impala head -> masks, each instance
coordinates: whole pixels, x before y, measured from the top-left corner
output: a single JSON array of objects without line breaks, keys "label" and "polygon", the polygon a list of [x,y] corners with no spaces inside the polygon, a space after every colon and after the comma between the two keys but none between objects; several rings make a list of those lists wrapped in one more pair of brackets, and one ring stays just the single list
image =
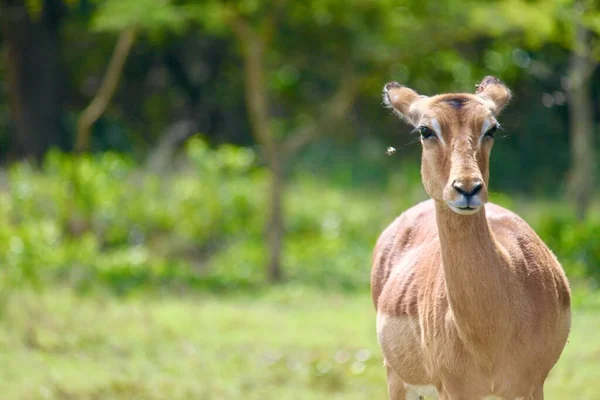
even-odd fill
[{"label": "impala head", "polygon": [[496,117],[510,98],[510,92],[496,77],[486,77],[477,87],[476,94],[446,94],[429,97],[420,95],[414,91],[395,82],[387,83],[384,88],[384,103],[414,127],[420,133],[423,150],[421,172],[423,183],[426,191],[434,200],[446,203],[455,212],[461,214],[474,214],[488,201],[489,158],[498,124]]}]

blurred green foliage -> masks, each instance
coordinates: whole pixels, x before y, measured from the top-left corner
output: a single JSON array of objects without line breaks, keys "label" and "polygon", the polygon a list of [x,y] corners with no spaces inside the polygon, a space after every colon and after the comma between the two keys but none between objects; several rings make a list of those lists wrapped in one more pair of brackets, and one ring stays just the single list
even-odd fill
[{"label": "blurred green foliage", "polygon": [[600,247],[597,242],[600,235],[600,220],[597,215],[589,217],[582,223],[578,222],[573,214],[563,211],[556,211],[542,219],[537,226],[537,231],[551,249],[553,249],[566,268],[568,275],[573,279],[584,277],[594,277],[595,287],[600,280]]},{"label": "blurred green foliage", "polygon": [[[322,137],[331,136],[335,140],[321,139],[299,159],[289,160],[297,170],[316,165],[323,155],[323,142],[347,161],[354,161],[354,170],[360,170],[365,179],[352,185],[378,180],[383,185],[395,171],[364,157],[354,157],[376,141],[381,146],[403,147],[410,139],[405,133],[410,131],[381,109],[380,92],[384,82],[395,79],[426,95],[449,91],[473,91],[474,86],[484,75],[498,75],[513,89],[514,99],[500,118],[506,131],[493,152],[491,172],[495,188],[547,196],[563,193],[569,165],[568,95],[564,78],[572,45],[572,25],[576,9],[572,0],[500,1],[432,1],[314,0],[303,2],[188,0],[59,0],[62,18],[55,28],[62,51],[60,55],[62,87],[61,131],[54,144],[67,151],[72,148],[76,118],[96,92],[120,31],[135,24],[141,28],[134,47],[128,58],[119,87],[105,115],[93,126],[92,151],[128,152],[137,161],[144,160],[181,121],[190,122],[213,146],[220,143],[255,144],[247,118],[241,46],[228,22],[233,7],[258,32],[271,29],[265,59],[265,77],[271,102],[272,130],[279,140],[314,122],[326,100],[340,83],[340,71],[350,65],[359,82],[355,106],[341,126],[328,126],[319,132]],[[22,155],[15,150],[18,135],[8,103],[12,86],[6,61],[0,67],[0,91],[7,99],[0,102],[0,160],[6,162]],[[585,7],[581,20],[591,31],[598,33],[598,11],[589,0],[578,2]],[[27,0],[26,8],[35,20],[48,0]],[[594,104],[598,104],[600,78],[597,72],[590,77]],[[318,172],[338,176],[337,164],[331,163]],[[418,146],[404,147],[401,154],[417,158]],[[11,46],[9,34],[0,37],[3,52]],[[41,138],[52,133],[42,129],[34,133]]]},{"label": "blurred green foliage", "polygon": [[[176,292],[199,288],[221,291],[260,287],[265,280],[262,230],[266,212],[266,176],[253,151],[247,148],[224,145],[212,150],[202,138],[194,138],[187,144],[185,155],[173,171],[155,174],[136,164],[129,156],[105,153],[77,158],[57,152],[49,153],[40,171],[25,163],[14,164],[2,177],[4,190],[0,194],[0,217],[5,223],[0,233],[0,268],[2,290],[32,285],[41,289],[51,282],[85,291],[99,289],[123,293],[149,288]],[[332,186],[310,175],[296,174],[289,184],[286,200],[286,237],[284,259],[288,278],[299,283],[328,289],[367,290],[372,247],[380,232],[399,213],[424,198],[416,169],[407,165],[386,187],[374,190]],[[600,220],[593,217],[582,223],[556,205],[531,202],[526,206],[536,211],[522,213],[555,252],[572,279],[599,278],[600,252],[595,239],[600,235]],[[494,194],[493,200],[518,210],[506,195]],[[73,170],[77,173],[79,185],[72,185]]]}]

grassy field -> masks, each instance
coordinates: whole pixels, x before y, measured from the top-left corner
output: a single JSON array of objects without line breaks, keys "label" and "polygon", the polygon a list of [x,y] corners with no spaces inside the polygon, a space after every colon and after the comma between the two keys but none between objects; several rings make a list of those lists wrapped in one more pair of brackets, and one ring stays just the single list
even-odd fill
[{"label": "grassy field", "polygon": [[[138,296],[127,299],[98,294],[83,297],[55,289],[38,294],[13,293],[5,304],[0,322],[0,399],[315,399],[384,399],[386,395],[385,379],[374,330],[374,314],[368,294],[327,294],[298,287],[286,286],[252,295],[220,296]],[[600,310],[575,309],[572,334],[564,354],[546,385],[547,399],[600,399]]]}]

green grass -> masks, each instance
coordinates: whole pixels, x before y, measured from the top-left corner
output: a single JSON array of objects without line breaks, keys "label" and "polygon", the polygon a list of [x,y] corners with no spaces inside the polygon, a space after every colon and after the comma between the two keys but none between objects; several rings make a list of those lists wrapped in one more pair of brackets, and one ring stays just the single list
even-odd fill
[{"label": "green grass", "polygon": [[[79,296],[68,290],[49,289],[40,294],[14,292],[5,303],[0,321],[0,399],[340,399],[384,399],[386,395],[385,377],[375,335],[374,311],[367,293],[342,294],[326,293],[293,286],[285,286],[251,295],[245,294],[222,296],[140,296],[125,298],[99,294]],[[600,309],[574,309],[573,330],[564,354],[545,386],[548,399],[598,399],[600,391]]]}]

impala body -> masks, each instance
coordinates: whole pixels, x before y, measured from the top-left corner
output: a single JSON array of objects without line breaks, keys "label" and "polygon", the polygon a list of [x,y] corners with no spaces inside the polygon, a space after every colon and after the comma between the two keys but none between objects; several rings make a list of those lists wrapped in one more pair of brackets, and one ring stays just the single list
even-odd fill
[{"label": "impala body", "polygon": [[444,400],[513,399],[543,399],[543,383],[564,348],[570,328],[570,292],[568,282],[557,259],[526,222],[510,211],[488,202],[489,158],[498,122],[496,118],[511,96],[509,90],[496,78],[486,77],[478,87],[476,94],[449,94],[426,97],[392,81],[384,87],[384,102],[420,132],[423,147],[421,173],[424,186],[431,199],[419,204],[404,212],[382,233],[375,248],[371,280],[372,296],[377,312],[377,332],[386,365],[389,395],[392,400],[415,400],[424,395],[435,395]]}]

